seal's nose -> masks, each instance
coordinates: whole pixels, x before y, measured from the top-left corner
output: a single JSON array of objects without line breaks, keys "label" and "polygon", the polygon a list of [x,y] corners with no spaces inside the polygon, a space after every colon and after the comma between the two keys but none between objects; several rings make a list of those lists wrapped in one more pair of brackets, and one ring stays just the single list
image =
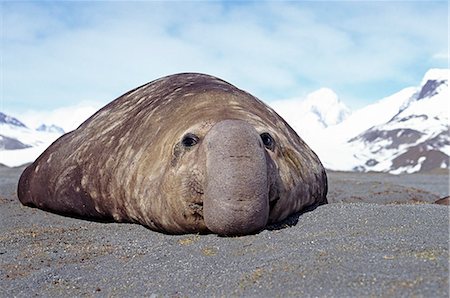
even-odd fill
[{"label": "seal's nose", "polygon": [[236,235],[253,233],[259,231],[267,224],[269,211],[267,165],[265,150],[260,136],[253,126],[243,121],[237,120],[226,120],[216,124],[205,137],[206,153],[206,185],[204,201],[204,217],[206,226],[213,232],[224,235]]}]

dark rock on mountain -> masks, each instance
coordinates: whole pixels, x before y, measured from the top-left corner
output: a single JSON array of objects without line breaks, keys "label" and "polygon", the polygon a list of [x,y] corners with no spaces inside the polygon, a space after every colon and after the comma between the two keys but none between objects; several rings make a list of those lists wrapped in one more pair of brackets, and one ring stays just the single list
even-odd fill
[{"label": "dark rock on mountain", "polygon": [[420,91],[417,96],[417,100],[423,99],[424,98],[431,97],[437,94],[438,94],[437,88],[446,83],[446,81],[444,80],[428,80],[422,87]]},{"label": "dark rock on mountain", "polygon": [[430,171],[438,169],[450,169],[449,159],[450,141],[450,127],[448,121],[448,106],[450,97],[448,95],[448,70],[430,70],[425,76],[420,86],[403,98],[395,97],[391,104],[398,104],[398,112],[387,122],[373,126],[347,141],[352,147],[356,158],[360,160],[360,164],[354,167],[354,171],[383,171],[393,173],[411,173],[421,171]]},{"label": "dark rock on mountain", "polygon": [[392,160],[392,168],[395,169],[410,166],[415,167],[419,165],[421,171],[430,171],[437,168],[449,168],[449,156],[442,152],[437,150],[433,150],[428,149],[426,144],[423,143],[418,145],[411,147],[405,152],[399,155]]},{"label": "dark rock on mountain", "polygon": [[23,149],[31,147],[32,146],[24,144],[18,140],[8,137],[0,135],[0,150],[14,150]]},{"label": "dark rock on mountain", "polygon": [[0,124],[8,124],[12,125],[26,128],[26,125],[22,123],[22,122],[15,118],[7,115],[1,112],[0,113]]},{"label": "dark rock on mountain", "polygon": [[371,128],[362,134],[350,140],[349,142],[357,141],[357,140],[361,141],[365,143],[369,143],[377,141],[384,140],[390,143],[384,147],[387,149],[394,149],[399,147],[399,145],[406,144],[412,144],[416,142],[423,135],[421,132],[408,128],[402,129],[384,130],[380,130],[376,128]]}]

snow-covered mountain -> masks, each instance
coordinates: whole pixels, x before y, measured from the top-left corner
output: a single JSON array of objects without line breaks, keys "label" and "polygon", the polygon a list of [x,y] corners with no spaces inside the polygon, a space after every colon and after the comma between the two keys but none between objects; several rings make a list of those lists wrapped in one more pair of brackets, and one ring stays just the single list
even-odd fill
[{"label": "snow-covered mountain", "polygon": [[25,124],[24,124],[17,119],[13,117],[7,115],[1,112],[0,113],[0,124],[12,125],[13,126],[22,127],[26,128]]},{"label": "snow-covered mountain", "polygon": [[300,135],[306,139],[313,137],[317,132],[340,123],[350,115],[350,110],[339,99],[336,93],[330,89],[326,88],[322,88],[307,95],[305,99],[299,98],[290,99],[271,102],[270,104],[292,127]]},{"label": "snow-covered mountain", "polygon": [[403,97],[399,96],[386,101],[394,109],[384,115],[391,117],[388,121],[374,125],[348,140],[349,148],[359,162],[355,169],[365,171],[386,171],[392,173],[408,173],[432,170],[438,168],[449,168],[450,142],[449,109],[450,98],[448,88],[448,70],[433,69],[426,74],[419,87],[411,89],[412,95]]},{"label": "snow-covered mountain", "polygon": [[42,131],[30,129],[27,126],[17,119],[0,112],[0,164],[12,167],[28,163],[33,161],[55,140],[64,133],[54,125],[53,131]]},{"label": "snow-covered mountain", "polygon": [[[18,140],[14,137],[9,137],[5,135],[3,135],[3,128],[0,132],[0,150],[16,150],[31,147],[30,145],[25,144]],[[8,127],[6,126],[16,127],[24,129],[26,129],[26,126],[21,122],[15,118],[7,115],[0,112],[0,127]]]},{"label": "snow-covered mountain", "polygon": [[312,148],[318,155],[326,168],[335,170],[354,171],[379,171],[397,174],[431,170],[439,168],[449,169],[450,142],[449,119],[449,103],[448,79],[449,73],[448,69],[432,69],[426,73],[421,83],[416,87],[409,87],[352,113],[345,106],[330,89],[322,89],[309,95],[306,99],[274,102],[272,106],[298,133]]},{"label": "snow-covered mountain", "polygon": [[37,131],[53,133],[62,134],[64,134],[64,130],[60,127],[53,124],[51,125],[42,124],[37,128],[36,129]]}]

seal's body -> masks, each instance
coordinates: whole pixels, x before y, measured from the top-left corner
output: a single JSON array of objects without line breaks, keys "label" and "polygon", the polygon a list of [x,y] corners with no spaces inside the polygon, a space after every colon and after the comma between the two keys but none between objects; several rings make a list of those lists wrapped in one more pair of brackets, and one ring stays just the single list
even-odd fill
[{"label": "seal's body", "polygon": [[130,91],[102,108],[74,131],[66,134],[53,143],[38,159],[23,172],[18,185],[18,197],[23,204],[66,215],[99,220],[140,223],[154,230],[169,233],[211,232],[226,235],[237,235],[253,233],[263,229],[268,223],[280,221],[307,206],[326,203],[327,180],[324,168],[314,153],[280,116],[258,99],[226,82],[209,75],[186,73],[162,78]]}]

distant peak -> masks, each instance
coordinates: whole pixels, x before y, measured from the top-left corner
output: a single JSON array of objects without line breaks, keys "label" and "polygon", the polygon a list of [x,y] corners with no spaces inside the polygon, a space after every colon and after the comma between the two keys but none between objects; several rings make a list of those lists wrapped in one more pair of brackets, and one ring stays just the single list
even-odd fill
[{"label": "distant peak", "polygon": [[337,94],[331,89],[327,88],[321,88],[307,95],[306,101],[309,101],[313,103],[334,104],[340,102],[340,101]]},{"label": "distant peak", "polygon": [[15,118],[5,114],[1,112],[0,113],[0,124],[8,124],[20,127],[22,127],[26,128],[26,125],[22,123],[22,122]]},{"label": "distant peak", "polygon": [[441,85],[445,84],[445,81],[429,80],[428,80],[422,87],[418,95],[417,96],[417,100],[423,99],[424,98],[433,96],[437,94],[438,93],[438,89]]},{"label": "distant peak", "polygon": [[448,81],[449,69],[429,69],[424,76],[420,85],[421,86],[416,87],[416,92],[403,103],[399,109],[398,114],[408,108],[411,104],[415,102],[426,98],[430,98],[440,93],[444,89],[448,86]]},{"label": "distant peak", "polygon": [[444,85],[448,85],[449,69],[430,69],[424,76],[422,80],[420,89],[415,97],[415,100],[419,100],[424,98],[431,97],[439,93],[440,88]]},{"label": "distant peak", "polygon": [[328,88],[321,88],[309,94],[308,95],[305,101],[306,106],[309,107],[309,110],[318,117],[320,123],[325,127],[332,125],[335,125],[341,122],[345,119],[350,115],[350,111],[348,107],[342,102],[340,100],[337,94],[332,90]]},{"label": "distant peak", "polygon": [[437,82],[443,81],[447,81],[448,83],[449,75],[449,69],[431,69],[427,71],[424,76],[421,83],[421,86],[423,86],[429,81],[439,81]]},{"label": "distant peak", "polygon": [[50,125],[42,124],[36,129],[37,131],[46,132],[62,134],[64,134],[64,130],[62,128],[55,125],[54,124]]}]

